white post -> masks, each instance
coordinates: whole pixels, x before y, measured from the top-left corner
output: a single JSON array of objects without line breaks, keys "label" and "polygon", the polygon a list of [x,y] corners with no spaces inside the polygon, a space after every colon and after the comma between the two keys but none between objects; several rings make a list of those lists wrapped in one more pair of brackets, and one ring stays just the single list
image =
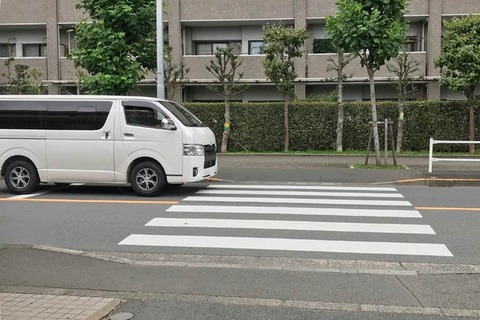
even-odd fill
[{"label": "white post", "polygon": [[433,138],[430,138],[429,147],[429,163],[428,172],[431,173],[432,173],[432,169],[433,155],[433,146],[434,142]]},{"label": "white post", "polygon": [[157,98],[164,99],[165,97],[165,90],[164,81],[163,50],[164,52],[163,45],[163,0],[156,0],[156,30],[157,35],[156,39],[157,43]]},{"label": "white post", "polygon": [[384,124],[384,165],[387,165],[388,163],[388,119],[385,119]]}]

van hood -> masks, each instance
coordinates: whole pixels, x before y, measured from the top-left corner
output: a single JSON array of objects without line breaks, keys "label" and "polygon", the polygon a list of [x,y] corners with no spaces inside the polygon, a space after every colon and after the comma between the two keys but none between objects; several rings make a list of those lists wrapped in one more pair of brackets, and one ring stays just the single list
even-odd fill
[{"label": "van hood", "polygon": [[184,131],[184,144],[191,144],[212,145],[216,145],[215,137],[211,129],[207,127],[186,127]]}]

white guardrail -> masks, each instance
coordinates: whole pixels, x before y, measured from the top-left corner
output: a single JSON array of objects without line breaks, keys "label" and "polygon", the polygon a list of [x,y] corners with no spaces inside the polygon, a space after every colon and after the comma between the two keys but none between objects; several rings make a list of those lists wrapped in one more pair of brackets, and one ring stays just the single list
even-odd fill
[{"label": "white guardrail", "polygon": [[433,148],[434,144],[480,144],[480,141],[457,141],[439,140],[435,140],[432,138],[430,138],[429,153],[429,162],[428,173],[432,173],[433,162],[445,161],[456,162],[480,162],[480,158],[434,158],[433,155]]}]

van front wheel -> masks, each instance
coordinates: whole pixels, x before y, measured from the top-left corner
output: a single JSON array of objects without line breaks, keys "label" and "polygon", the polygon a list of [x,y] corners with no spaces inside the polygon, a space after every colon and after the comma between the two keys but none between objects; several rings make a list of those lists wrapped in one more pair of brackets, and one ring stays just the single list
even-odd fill
[{"label": "van front wheel", "polygon": [[10,191],[16,194],[26,194],[31,193],[36,190],[39,184],[39,177],[36,169],[34,165],[27,161],[23,160],[19,160],[13,162],[7,166],[5,173],[5,183]]},{"label": "van front wheel", "polygon": [[136,194],[143,196],[155,196],[159,195],[162,190],[166,187],[167,183],[165,174],[163,169],[157,164],[153,162],[141,162],[134,167],[130,175],[130,179],[131,185]]}]

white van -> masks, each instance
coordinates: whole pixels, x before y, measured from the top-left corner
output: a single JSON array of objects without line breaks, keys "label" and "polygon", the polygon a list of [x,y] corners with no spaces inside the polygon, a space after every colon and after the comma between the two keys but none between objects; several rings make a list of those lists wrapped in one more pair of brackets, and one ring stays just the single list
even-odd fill
[{"label": "white van", "polygon": [[214,133],[189,111],[175,102],[144,97],[122,96],[0,96],[0,174],[5,180],[5,184],[15,194],[32,193],[40,183],[70,183],[131,185],[137,195],[150,196],[158,195],[167,184],[180,184],[199,181],[217,174],[217,159]]}]

